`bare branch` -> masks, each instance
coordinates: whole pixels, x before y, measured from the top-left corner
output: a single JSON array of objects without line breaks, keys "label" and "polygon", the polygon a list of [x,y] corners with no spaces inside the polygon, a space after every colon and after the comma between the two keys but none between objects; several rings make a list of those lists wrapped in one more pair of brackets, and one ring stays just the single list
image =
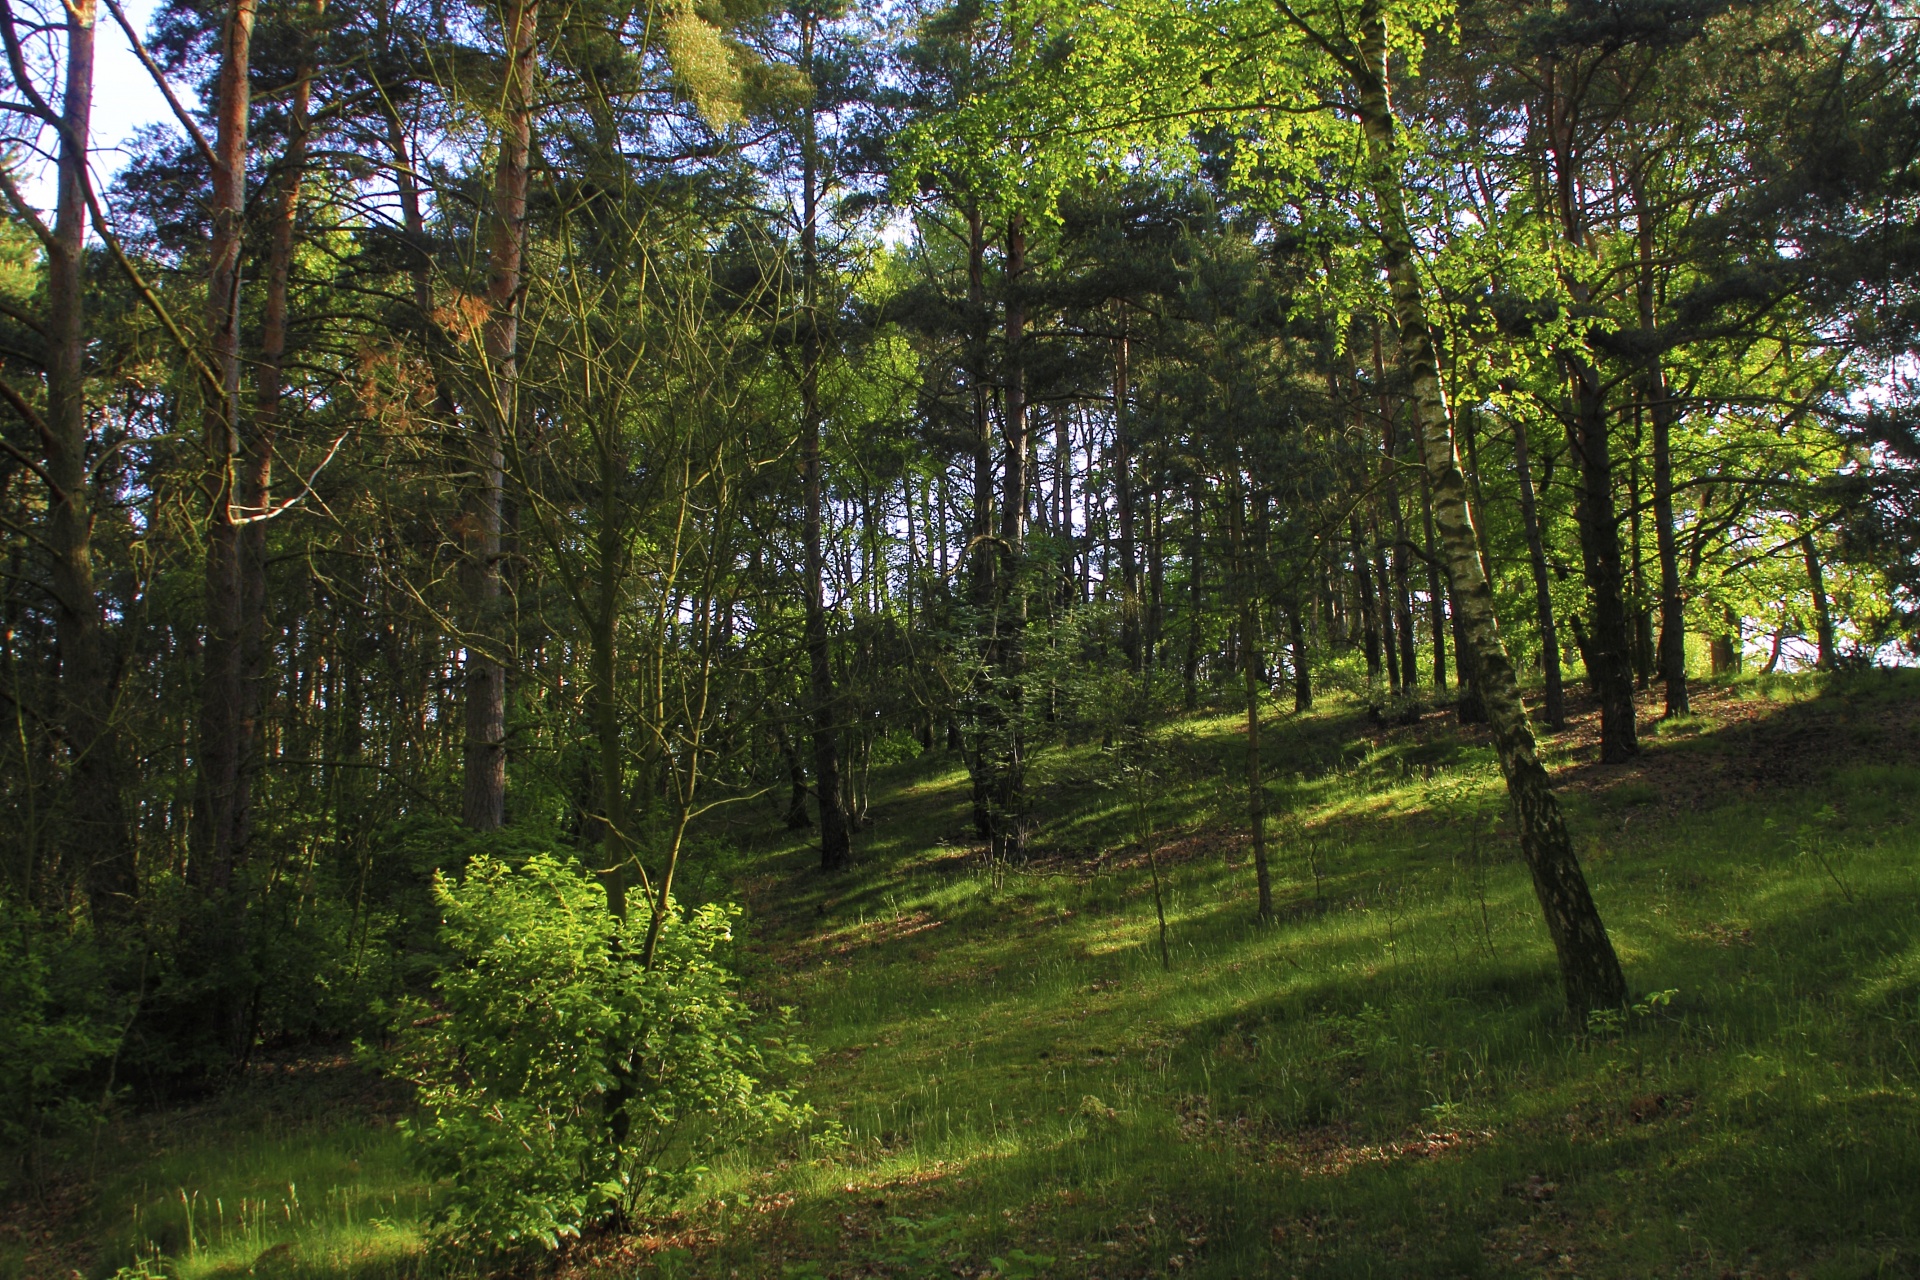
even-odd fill
[{"label": "bare branch", "polygon": [[148,308],[160,321],[182,353],[216,396],[225,397],[225,385],[212,371],[194,348],[170,313],[141,275],[110,228],[90,180],[83,185],[88,205],[94,219],[96,231],[109,249],[122,271]]},{"label": "bare branch", "polygon": [[26,223],[50,254],[62,252],[61,247],[39,213],[27,204],[19,192],[11,173],[0,169],[0,192],[19,218]]},{"label": "bare branch", "polygon": [[166,100],[174,115],[193,141],[203,160],[212,168],[221,167],[206,137],[176,96],[165,75],[126,16],[119,0],[106,0],[109,11],[126,36],[133,50]]},{"label": "bare branch", "polygon": [[353,428],[349,427],[338,436],[320,463],[302,483],[301,492],[263,511],[243,516],[229,516],[235,525],[259,523],[276,518],[294,507],[310,496],[317,497],[312,486],[319,475],[337,454]]}]

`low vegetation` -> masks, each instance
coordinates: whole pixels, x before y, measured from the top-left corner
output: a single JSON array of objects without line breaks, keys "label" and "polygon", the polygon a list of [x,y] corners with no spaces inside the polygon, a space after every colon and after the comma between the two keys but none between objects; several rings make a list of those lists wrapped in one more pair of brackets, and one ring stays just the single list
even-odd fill
[{"label": "low vegetation", "polygon": [[[562,1276],[1282,1275],[1885,1276],[1920,1266],[1920,926],[1914,922],[1920,685],[1906,674],[1747,680],[1697,690],[1695,717],[1657,736],[1633,767],[1597,766],[1586,715],[1552,749],[1595,892],[1635,989],[1631,1007],[1569,1026],[1529,883],[1502,834],[1503,796],[1490,747],[1437,711],[1382,727],[1354,703],[1268,722],[1276,778],[1275,921],[1259,925],[1234,776],[1236,719],[1205,714],[1179,719],[1143,743],[1062,748],[1035,767],[1049,834],[1021,867],[985,867],[972,841],[964,767],[938,750],[884,771],[853,872],[809,874],[810,849],[763,809],[719,825],[692,888],[747,884],[751,905],[736,956],[756,1008],[790,1006],[814,1056],[790,1078],[815,1115],[717,1158],[699,1179],[618,1230],[591,1233],[541,1266]],[[333,1277],[377,1278],[460,1274],[476,1265],[427,1249],[427,1223],[455,1191],[418,1173],[396,1121],[413,1114],[405,1096],[344,1057],[270,1060],[218,1101],[116,1122],[65,1152],[28,1208],[14,1210],[4,1274]],[[1150,850],[1158,867],[1169,944],[1162,959]]]}]

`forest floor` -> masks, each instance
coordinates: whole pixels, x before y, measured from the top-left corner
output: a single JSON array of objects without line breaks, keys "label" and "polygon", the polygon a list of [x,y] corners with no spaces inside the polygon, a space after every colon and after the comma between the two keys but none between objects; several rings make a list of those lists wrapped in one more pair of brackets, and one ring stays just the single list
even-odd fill
[{"label": "forest floor", "polygon": [[[939,751],[879,773],[855,872],[822,878],[805,842],[763,809],[736,815],[725,853],[696,869],[690,892],[747,894],[744,970],[756,1004],[792,1006],[817,1059],[802,1090],[821,1116],[815,1131],[716,1166],[695,1201],[640,1232],[587,1240],[539,1270],[564,1277],[1307,1276],[1862,1277],[1920,1274],[1920,676],[1904,672],[1749,679],[1699,688],[1693,718],[1661,724],[1643,703],[1644,754],[1630,766],[1599,766],[1591,707],[1546,745],[1598,901],[1639,1001],[1632,1011],[1583,1030],[1566,1023],[1547,936],[1509,835],[1492,748],[1441,711],[1385,726],[1351,703],[1267,723],[1276,921],[1259,925],[1244,825],[1243,727],[1234,715],[1199,713],[1167,725],[1143,751],[1053,746],[1033,760],[1034,857],[999,873],[982,864],[959,761]],[[128,1118],[91,1142],[41,1196],[0,1212],[0,1277],[106,1276],[144,1248],[152,1274],[194,1280],[255,1275],[368,1279],[442,1274],[420,1247],[428,1198],[392,1131],[406,1102],[341,1060],[310,1056],[272,1064],[228,1097],[185,1111]],[[1157,863],[1168,926],[1164,960],[1153,899]]]}]

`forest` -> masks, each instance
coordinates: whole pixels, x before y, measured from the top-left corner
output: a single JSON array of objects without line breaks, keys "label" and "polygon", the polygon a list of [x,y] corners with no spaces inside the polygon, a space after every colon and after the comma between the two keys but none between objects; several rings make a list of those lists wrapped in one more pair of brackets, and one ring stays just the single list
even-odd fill
[{"label": "forest", "polygon": [[[1910,8],[1877,0],[546,0],[0,0],[0,1280],[1189,1276],[1889,1277],[1920,1272],[1920,39]],[[94,127],[124,49],[166,111],[121,148]]]}]

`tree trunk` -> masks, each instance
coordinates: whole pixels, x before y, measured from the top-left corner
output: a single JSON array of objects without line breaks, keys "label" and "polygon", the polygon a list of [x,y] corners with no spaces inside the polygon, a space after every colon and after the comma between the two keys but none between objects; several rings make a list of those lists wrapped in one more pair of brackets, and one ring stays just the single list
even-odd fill
[{"label": "tree trunk", "polygon": [[1025,309],[1026,231],[1024,216],[1015,214],[1009,217],[1007,236],[1005,326],[1004,474],[1000,532],[1002,567],[995,608],[999,717],[1001,721],[995,772],[994,830],[990,839],[994,858],[1005,861],[1024,857],[1027,821],[1024,792],[1023,680],[1026,597],[1023,569],[1028,480],[1029,427],[1025,371]]},{"label": "tree trunk", "polygon": [[465,649],[464,680],[465,716],[463,818],[469,830],[493,831],[504,823],[506,782],[505,699],[507,637],[503,627],[502,527],[505,442],[517,419],[518,321],[529,174],[533,84],[536,67],[538,0],[506,0],[501,26],[507,52],[506,81],[490,224],[487,293],[489,311],[483,334],[487,379],[473,461],[476,476],[464,516],[469,637]]},{"label": "tree trunk", "polygon": [[1401,187],[1403,163],[1388,92],[1386,31],[1379,0],[1363,0],[1360,17],[1361,58],[1350,66],[1369,152],[1382,258],[1401,331],[1400,354],[1411,386],[1415,425],[1434,497],[1436,521],[1453,579],[1455,607],[1464,624],[1475,684],[1485,704],[1533,884],[1555,946],[1568,1008],[1582,1021],[1591,1009],[1621,1007],[1628,997],[1624,975],[1582,873],[1565,820],[1540,761],[1509,660],[1499,634],[1492,593],[1482,567],[1465,484],[1453,442]]},{"label": "tree trunk", "polygon": [[1634,712],[1630,625],[1624,595],[1623,563],[1613,496],[1613,477],[1606,411],[1596,370],[1584,358],[1569,355],[1567,361],[1574,388],[1574,420],[1569,429],[1569,443],[1580,472],[1576,511],[1586,577],[1593,604],[1587,655],[1590,677],[1602,708],[1601,759],[1605,764],[1629,760],[1638,751]]},{"label": "tree trunk", "polygon": [[775,741],[789,781],[789,795],[784,823],[789,830],[809,829],[813,824],[807,808],[808,782],[800,757],[784,724],[775,724]]},{"label": "tree trunk", "polygon": [[[821,345],[818,311],[818,248],[819,152],[815,114],[811,103],[802,118],[803,201],[801,235],[803,306],[801,391],[802,409],[801,465],[805,507],[803,526],[806,615],[805,621],[815,786],[820,835],[820,868],[835,872],[852,864],[852,851],[847,814],[843,804],[837,715],[823,583],[821,423],[818,384]],[[815,25],[810,13],[803,21],[802,58],[812,68]]]},{"label": "tree trunk", "polygon": [[1388,676],[1390,694],[1398,696],[1404,687],[1394,615],[1393,586],[1388,567],[1388,552],[1380,541],[1377,521],[1370,528],[1374,546],[1372,569],[1381,645]]},{"label": "tree trunk", "polygon": [[[268,261],[260,359],[256,376],[254,421],[241,438],[240,506],[250,521],[240,529],[238,627],[238,741],[237,788],[246,825],[242,836],[250,836],[253,785],[263,763],[258,725],[272,667],[268,637],[267,532],[272,500],[273,461],[283,417],[291,271],[296,224],[310,134],[311,83],[316,71],[310,37],[302,32],[301,53],[289,106],[289,134],[279,165],[268,242]],[[325,0],[312,0],[316,19],[323,10]]]},{"label": "tree trunk", "polygon": [[1399,461],[1393,407],[1386,391],[1382,335],[1383,321],[1376,317],[1373,326],[1373,352],[1382,444],[1382,491],[1391,515],[1391,598],[1399,655],[1398,669],[1400,687],[1410,694],[1419,685],[1407,551],[1407,535],[1398,484]]},{"label": "tree trunk", "polygon": [[999,558],[992,545],[994,509],[993,445],[988,386],[989,313],[985,292],[985,223],[979,207],[966,209],[969,235],[968,271],[969,337],[967,356],[973,418],[972,452],[973,506],[968,546],[970,602],[973,609],[979,660],[971,680],[969,721],[972,730],[967,748],[973,819],[978,836],[991,842],[993,830],[989,784],[992,701],[991,667],[994,655],[994,616]]},{"label": "tree trunk", "polygon": [[1665,377],[1656,357],[1651,361],[1650,400],[1654,423],[1653,468],[1655,530],[1660,567],[1660,609],[1659,664],[1665,692],[1665,713],[1669,716],[1687,715],[1691,709],[1687,683],[1685,615],[1674,525],[1671,437],[1674,415]]},{"label": "tree trunk", "polygon": [[1228,499],[1236,591],[1240,598],[1239,621],[1247,739],[1245,761],[1247,777],[1249,829],[1257,884],[1259,918],[1265,922],[1273,917],[1271,881],[1266,845],[1265,800],[1260,756],[1261,672],[1264,662],[1261,650],[1259,614],[1245,531],[1246,501],[1239,463],[1236,455]]},{"label": "tree trunk", "polygon": [[1164,625],[1164,542],[1163,499],[1158,472],[1154,471],[1149,495],[1148,513],[1149,529],[1147,544],[1147,597],[1143,630],[1143,663],[1151,670],[1162,660],[1161,647]]},{"label": "tree trunk", "polygon": [[1313,700],[1311,678],[1308,662],[1306,630],[1300,603],[1297,598],[1288,604],[1293,680],[1294,708],[1297,714],[1312,710]]},{"label": "tree trunk", "polygon": [[1059,538],[1059,585],[1055,600],[1062,608],[1072,602],[1075,596],[1075,539],[1072,501],[1073,449],[1071,438],[1071,419],[1067,412],[1057,414],[1055,426],[1055,451],[1057,510],[1057,534]]},{"label": "tree trunk", "polygon": [[1189,594],[1182,665],[1183,692],[1182,705],[1186,711],[1197,709],[1197,679],[1204,620],[1204,588],[1201,553],[1203,542],[1203,510],[1200,486],[1196,483],[1189,492],[1189,530],[1186,554]]},{"label": "tree trunk", "polygon": [[1635,437],[1630,451],[1628,487],[1630,526],[1632,662],[1637,689],[1646,690],[1654,674],[1656,658],[1652,611],[1648,606],[1650,596],[1646,586],[1642,531],[1640,464],[1641,427],[1640,410],[1645,407],[1637,403]]},{"label": "tree trunk", "polygon": [[1535,588],[1537,617],[1541,641],[1544,678],[1544,719],[1548,727],[1557,730],[1565,728],[1566,718],[1558,636],[1555,625],[1544,539],[1531,475],[1527,431],[1523,422],[1516,417],[1513,421],[1516,466],[1523,526]]},{"label": "tree trunk", "polygon": [[210,340],[210,366],[222,385],[206,409],[206,443],[208,515],[200,736],[200,855],[196,878],[211,892],[226,892],[243,857],[250,834],[249,774],[244,765],[250,751],[244,692],[241,545],[241,493],[239,316],[250,102],[249,79],[255,0],[234,0],[224,26],[222,60],[216,95],[211,239],[206,322]]},{"label": "tree trunk", "polygon": [[1801,541],[1814,611],[1817,648],[1816,666],[1819,671],[1830,671],[1834,669],[1836,655],[1835,644],[1835,633],[1829,598],[1824,585],[1824,573],[1813,534],[1803,534]]},{"label": "tree trunk", "polygon": [[134,847],[127,832],[118,733],[115,725],[113,677],[93,571],[91,537],[94,521],[88,452],[89,436],[86,403],[86,175],[96,44],[96,0],[75,0],[66,7],[66,51],[60,117],[55,220],[46,259],[46,417],[39,425],[49,484],[45,528],[58,655],[61,720],[71,763],[69,818],[91,913],[103,927],[124,920],[134,905],[139,891]]},{"label": "tree trunk", "polygon": [[1113,464],[1122,576],[1121,639],[1129,670],[1137,676],[1144,670],[1141,637],[1141,601],[1133,493],[1133,465],[1128,427],[1129,349],[1124,305],[1120,309],[1120,335],[1114,342],[1113,404],[1114,408]]},{"label": "tree trunk", "polygon": [[1447,690],[1447,617],[1443,579],[1438,559],[1438,548],[1436,543],[1429,481],[1423,468],[1417,468],[1420,482],[1423,526],[1423,540],[1428,576],[1430,627],[1433,639],[1433,680],[1436,691],[1443,693]]},{"label": "tree trunk", "polygon": [[[1624,574],[1614,496],[1607,407],[1598,371],[1584,347],[1571,344],[1560,353],[1570,383],[1573,414],[1566,427],[1573,460],[1580,470],[1575,512],[1580,535],[1584,572],[1593,603],[1587,670],[1602,708],[1601,761],[1617,764],[1637,752],[1630,623],[1624,595]],[[1575,170],[1579,162],[1568,90],[1551,64],[1546,76],[1546,140],[1553,161],[1554,197],[1563,237],[1573,255],[1584,253],[1587,241]],[[1591,289],[1571,268],[1562,276],[1576,307],[1588,306]]]},{"label": "tree trunk", "polygon": [[1382,650],[1371,573],[1365,552],[1358,520],[1350,522],[1350,543],[1356,581],[1359,593],[1364,648],[1370,684],[1378,683],[1382,668]]},{"label": "tree trunk", "polygon": [[1637,179],[1627,185],[1637,226],[1638,273],[1636,283],[1640,326],[1646,354],[1642,357],[1641,392],[1653,424],[1652,460],[1655,534],[1660,573],[1658,665],[1664,689],[1666,717],[1689,714],[1690,704],[1686,668],[1685,625],[1673,507],[1671,435],[1677,415],[1655,338],[1656,322],[1655,225],[1643,183]]}]

